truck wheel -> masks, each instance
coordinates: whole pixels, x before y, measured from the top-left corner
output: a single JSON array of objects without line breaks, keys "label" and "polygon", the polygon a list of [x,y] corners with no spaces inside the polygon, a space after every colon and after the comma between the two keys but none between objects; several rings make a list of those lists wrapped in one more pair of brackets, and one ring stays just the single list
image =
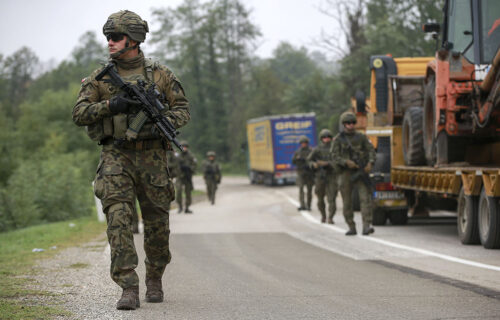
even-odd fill
[{"label": "truck wheel", "polygon": [[389,211],[388,215],[389,217],[389,219],[392,225],[406,225],[408,221],[408,210],[406,209],[400,209],[402,210],[397,210]]},{"label": "truck wheel", "polygon": [[387,224],[386,223],[387,219],[387,215],[386,211],[383,208],[377,207],[373,210],[372,224],[378,226]]},{"label": "truck wheel", "polygon": [[478,214],[479,234],[480,241],[483,246],[488,249],[493,249],[500,248],[500,198],[496,197],[488,197],[483,187],[479,200],[479,210]]},{"label": "truck wheel", "polygon": [[403,134],[403,150],[404,160],[406,165],[413,166],[425,164],[425,154],[423,144],[424,146],[422,131],[422,122],[423,112],[421,107],[410,107],[405,113],[403,120],[403,126],[402,130]]},{"label": "truck wheel", "polygon": [[459,238],[462,244],[479,244],[478,212],[478,197],[474,196],[466,196],[462,188],[459,195],[457,207],[457,226]]},{"label": "truck wheel", "polygon": [[436,122],[435,111],[436,113],[435,104],[435,76],[430,76],[424,92],[423,122],[423,147],[425,151],[425,158],[428,165],[434,165],[436,161],[436,147],[435,130]]}]

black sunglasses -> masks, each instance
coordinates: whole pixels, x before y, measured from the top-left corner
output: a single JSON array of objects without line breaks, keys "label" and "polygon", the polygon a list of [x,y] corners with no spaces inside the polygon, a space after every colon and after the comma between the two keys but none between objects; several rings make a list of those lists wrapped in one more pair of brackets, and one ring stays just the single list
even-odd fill
[{"label": "black sunglasses", "polygon": [[106,34],[106,38],[108,42],[110,39],[114,42],[118,42],[124,39],[125,34],[121,33],[111,33],[107,35]]},{"label": "black sunglasses", "polygon": [[356,122],[352,121],[346,121],[348,122],[344,122],[344,124],[356,124]]}]

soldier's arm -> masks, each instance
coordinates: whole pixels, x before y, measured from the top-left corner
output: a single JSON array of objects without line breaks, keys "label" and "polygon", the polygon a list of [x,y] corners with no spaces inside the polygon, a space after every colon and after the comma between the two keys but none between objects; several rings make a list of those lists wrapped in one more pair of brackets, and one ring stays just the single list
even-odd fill
[{"label": "soldier's arm", "polygon": [[161,83],[164,83],[163,91],[169,104],[169,110],[165,113],[175,127],[179,128],[187,124],[190,119],[189,103],[185,95],[184,89],[182,87],[180,82],[172,72],[165,67],[161,66],[160,69]]},{"label": "soldier's arm", "polygon": [[197,162],[196,158],[192,155],[191,156],[191,167],[193,174],[196,170],[197,166]]},{"label": "soldier's arm", "polygon": [[296,151],[295,151],[292,158],[292,163],[295,165],[297,165],[298,161],[297,162],[298,158],[298,153],[300,152]]},{"label": "soldier's arm", "polygon": [[367,135],[363,135],[364,141],[363,140],[364,153],[365,151],[368,155],[368,162],[372,164],[372,166],[375,162],[376,158],[376,153],[374,148],[372,144],[366,136]]},{"label": "soldier's arm", "polygon": [[313,149],[309,155],[308,154],[307,161],[307,165],[311,168],[315,168],[313,167],[317,166],[316,161],[317,157],[317,153],[316,149]]},{"label": "soldier's arm", "polygon": [[73,121],[76,125],[81,126],[90,125],[106,117],[112,116],[107,100],[101,100],[98,89],[98,81],[95,79],[96,71],[92,75],[84,79],[81,86],[77,101],[73,109],[72,116]]}]

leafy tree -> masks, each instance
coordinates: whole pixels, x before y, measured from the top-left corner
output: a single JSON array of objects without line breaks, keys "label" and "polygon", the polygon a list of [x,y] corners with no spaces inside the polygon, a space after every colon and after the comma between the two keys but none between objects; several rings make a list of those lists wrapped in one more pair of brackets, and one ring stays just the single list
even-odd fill
[{"label": "leafy tree", "polygon": [[36,75],[37,67],[39,63],[39,59],[33,51],[27,47],[23,47],[12,54],[3,61],[2,72],[3,86],[4,84],[3,93],[4,99],[3,104],[6,115],[15,119],[19,116],[19,112],[16,107],[26,96],[29,86]]}]

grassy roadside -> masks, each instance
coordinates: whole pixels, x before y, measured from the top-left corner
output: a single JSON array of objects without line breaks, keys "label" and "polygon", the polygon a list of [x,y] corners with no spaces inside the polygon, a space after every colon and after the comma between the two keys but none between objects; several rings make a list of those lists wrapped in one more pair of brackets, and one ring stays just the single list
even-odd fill
[{"label": "grassy roadside", "polygon": [[[36,226],[4,233],[0,233],[0,319],[49,319],[59,315],[64,315],[68,313],[56,305],[50,306],[37,304],[36,297],[53,295],[52,293],[26,289],[26,286],[37,277],[33,267],[37,260],[50,258],[64,248],[73,247],[92,240],[105,232],[105,223],[99,223],[95,217],[88,217],[79,219]],[[41,252],[31,252],[35,248],[45,249]]]}]

